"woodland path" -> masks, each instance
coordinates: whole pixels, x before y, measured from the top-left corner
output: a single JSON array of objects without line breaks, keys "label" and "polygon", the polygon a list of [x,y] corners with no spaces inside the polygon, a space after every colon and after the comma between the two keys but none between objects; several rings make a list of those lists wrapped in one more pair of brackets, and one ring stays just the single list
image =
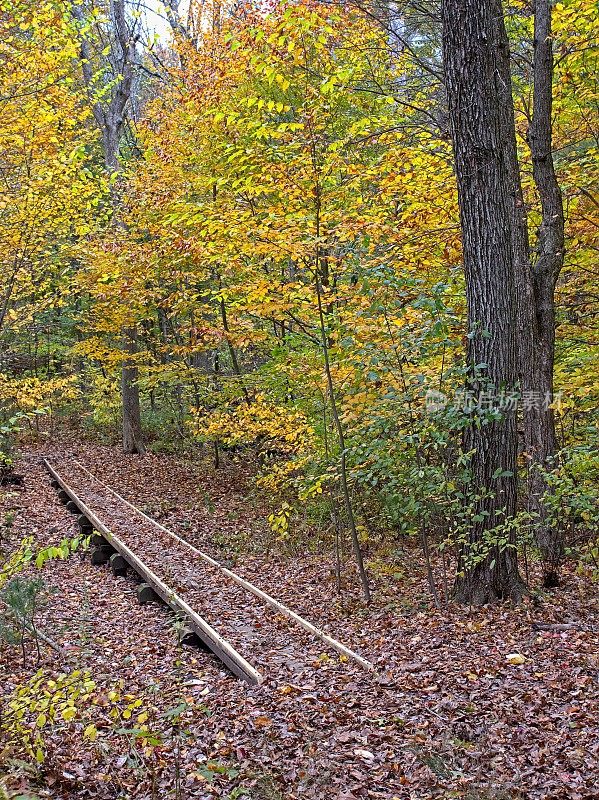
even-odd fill
[{"label": "woodland path", "polygon": [[[125,457],[116,449],[62,434],[59,440],[28,446],[17,468],[25,477],[24,487],[0,495],[0,515],[14,514],[11,542],[30,534],[43,547],[77,533],[76,522],[52,490],[42,458],[58,463],[75,458],[164,525],[220,560],[229,552],[236,561],[234,570],[374,661],[376,674],[339,659],[315,640],[295,672],[276,667],[277,647],[263,649],[264,682],[250,687],[231,675],[210,653],[177,646],[169,611],[137,604],[135,581],[90,564],[88,554],[46,564],[41,574],[52,592],[38,622],[68,653],[68,664],[50,649],[44,649],[41,668],[58,673],[73,664],[92,673],[97,685],[99,742],[84,742],[75,722],[53,742],[50,798],[87,798],[92,785],[96,800],[151,797],[147,786],[128,759],[130,744],[103,711],[106,696],[116,687],[146,699],[163,713],[183,696],[194,705],[182,720],[188,734],[180,754],[186,799],[230,798],[239,788],[249,788],[251,798],[295,800],[420,800],[455,797],[589,800],[595,793],[599,755],[597,594],[570,568],[563,590],[519,607],[498,606],[471,613],[461,608],[438,612],[429,606],[424,572],[416,549],[367,556],[376,591],[370,609],[361,605],[358,586],[346,585],[340,598],[336,594],[328,551],[302,557],[261,552],[268,508],[253,491],[242,465],[232,463],[215,472],[210,465],[166,455]],[[7,693],[31,674],[32,664],[23,668],[18,651],[1,652],[0,687]],[[159,775],[160,797],[166,797],[174,779],[172,765]],[[534,632],[533,623],[575,623],[569,630]],[[218,763],[220,771],[209,785],[201,771],[206,763]],[[522,652],[527,662],[514,667],[505,660],[511,652]],[[226,597],[215,591],[208,602],[227,610]],[[289,624],[278,621],[272,634],[279,643]]]},{"label": "woodland path", "polygon": [[[325,648],[331,657],[341,653],[341,661],[355,660],[366,669],[374,669],[370,663],[335,640],[304,628],[310,624],[301,618],[289,619],[292,613],[284,606],[273,607],[277,601],[264,594],[264,599],[272,601],[270,606],[252,591],[253,586],[161,525],[123,498],[75,458],[55,463],[44,461],[51,474],[83,515],[89,510],[116,549],[131,562],[130,567],[143,569],[140,577],[154,583],[159,592],[167,589],[164,600],[180,613],[186,605],[197,614],[190,614],[188,620],[193,625],[196,621],[197,632],[211,649],[237,674],[252,683],[262,682],[261,670],[292,681],[294,673],[316,660]],[[151,576],[156,576],[160,583],[156,583]]]}]

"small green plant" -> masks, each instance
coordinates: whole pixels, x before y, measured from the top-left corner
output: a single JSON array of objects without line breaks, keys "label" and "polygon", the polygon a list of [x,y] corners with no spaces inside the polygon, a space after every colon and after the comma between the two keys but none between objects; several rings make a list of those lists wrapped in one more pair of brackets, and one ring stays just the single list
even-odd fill
[{"label": "small green plant", "polygon": [[0,567],[0,591],[4,587],[11,578],[23,571],[33,558],[33,537],[24,537],[17,548],[4,562]]},{"label": "small green plant", "polygon": [[209,783],[213,782],[220,776],[232,779],[239,775],[239,770],[229,766],[210,761],[196,769],[197,773],[205,779]]},{"label": "small green plant", "polygon": [[30,412],[18,411],[0,423],[0,477],[9,474],[12,470],[14,463],[12,455],[15,439],[21,430],[23,423],[33,417],[47,413],[47,409],[37,409]]},{"label": "small green plant", "polygon": [[70,555],[80,549],[84,549],[88,547],[90,537],[78,535],[70,539],[65,538],[59,544],[35,550],[33,537],[29,536],[22,539],[18,547],[0,567],[0,591],[10,579],[24,570],[32,561],[37,569],[41,569],[47,562],[57,558],[65,559]]},{"label": "small green plant", "polygon": [[69,539],[66,538],[61,541],[59,545],[51,546],[38,550],[35,556],[35,566],[40,570],[46,562],[55,559],[65,559],[75,552],[80,549],[86,549],[89,543],[90,536],[78,535]]},{"label": "small green plant", "polygon": [[543,501],[548,513],[547,523],[562,530],[571,541],[580,535],[588,541],[595,539],[599,534],[599,455],[595,451],[585,447],[564,448],[556,455],[554,467],[544,472],[547,488]]},{"label": "small green plant", "polygon": [[11,529],[14,522],[17,513],[13,510],[11,510],[6,512],[3,525],[4,529],[8,531]]},{"label": "small green plant", "polygon": [[237,787],[229,794],[227,800],[237,800],[241,797],[249,797],[250,793],[248,789],[241,787]]},{"label": "small green plant", "polygon": [[2,728],[6,743],[5,752],[12,756],[29,758],[39,764],[43,763],[46,753],[43,732],[51,728],[55,730],[66,727],[76,719],[94,691],[95,685],[89,673],[76,670],[67,675],[63,673],[52,677],[41,669],[28,680],[17,687],[5,700],[2,718]]},{"label": "small green plant", "polygon": [[37,652],[38,664],[41,657],[38,633],[35,618],[37,612],[45,601],[47,595],[44,581],[38,578],[30,578],[18,576],[11,579],[0,594],[0,598],[4,606],[3,613],[0,617],[0,637],[9,644],[20,645],[24,665],[26,661],[26,653],[25,642],[28,632],[33,638]]},{"label": "small green plant", "polygon": [[35,620],[36,613],[45,601],[47,594],[44,581],[39,578],[20,575],[31,563],[39,570],[49,561],[58,558],[64,559],[81,547],[88,547],[89,537],[77,536],[71,539],[63,539],[59,545],[42,548],[36,551],[34,547],[33,537],[24,537],[17,548],[0,568],[0,638],[10,645],[20,645],[24,664],[27,658],[25,646],[27,634],[32,635],[37,653],[38,663],[40,658],[40,633],[37,628]]},{"label": "small green plant", "polygon": [[566,552],[579,558],[578,572],[589,574],[592,581],[599,581],[599,456],[594,450],[587,447],[572,447],[562,449],[555,457],[553,467],[542,472],[548,489],[543,496],[543,502],[547,515],[545,524],[562,531],[567,547]]}]

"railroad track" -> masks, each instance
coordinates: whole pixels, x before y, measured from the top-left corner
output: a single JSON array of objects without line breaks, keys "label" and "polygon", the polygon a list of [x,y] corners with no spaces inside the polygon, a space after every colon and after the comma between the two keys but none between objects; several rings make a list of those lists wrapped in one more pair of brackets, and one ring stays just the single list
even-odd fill
[{"label": "railroad track", "polygon": [[61,498],[72,512],[78,512],[81,528],[95,533],[96,550],[91,554],[96,563],[105,563],[109,558],[115,574],[131,567],[144,582],[138,592],[141,602],[155,596],[169,605],[185,622],[190,633],[196,636],[236,675],[251,684],[261,683],[265,674],[271,670],[292,672],[306,666],[306,654],[317,638],[326,648],[372,672],[375,668],[369,661],[341,643],[241,576],[232,571],[150,517],[101,480],[77,460],[71,459],[59,468],[45,458],[44,463]]}]

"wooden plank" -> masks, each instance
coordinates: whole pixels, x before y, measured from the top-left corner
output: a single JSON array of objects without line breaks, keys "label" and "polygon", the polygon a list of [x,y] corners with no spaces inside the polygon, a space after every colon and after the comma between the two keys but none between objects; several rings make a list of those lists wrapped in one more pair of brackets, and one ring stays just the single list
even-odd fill
[{"label": "wooden plank", "polygon": [[151,570],[102,522],[52,466],[48,460],[44,458],[44,464],[51,475],[78,506],[80,510],[106,539],[145,580],[153,589],[174,611],[187,617],[189,625],[224,664],[236,675],[252,685],[260,684],[263,679],[262,675],[196,612]]},{"label": "wooden plank", "polygon": [[171,537],[187,547],[206,562],[217,568],[237,584],[256,596],[279,613],[295,622],[316,637],[325,644],[369,671],[376,671],[372,663],[324,632],[280,602],[253,584],[222,565],[216,560],[204,553],[181,537],[150,517],[94,475],[82,464],[75,459],[72,459],[76,464],[101,485],[130,508]]}]

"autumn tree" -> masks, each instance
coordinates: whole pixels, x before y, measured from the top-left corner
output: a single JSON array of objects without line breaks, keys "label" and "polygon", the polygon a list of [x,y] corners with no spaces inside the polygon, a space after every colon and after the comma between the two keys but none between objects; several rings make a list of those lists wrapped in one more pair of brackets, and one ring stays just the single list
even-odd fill
[{"label": "autumn tree", "polygon": [[[433,102],[424,89],[416,96],[417,112],[394,90],[397,76],[410,68],[406,59],[391,69],[388,59],[376,59],[385,38],[357,12],[307,3],[284,5],[268,16],[224,21],[218,30],[206,26],[198,50],[183,42],[182,68],[153,107],[140,139],[145,161],[132,183],[128,220],[136,241],[136,255],[126,268],[150,308],[157,302],[162,354],[170,349],[167,363],[149,368],[157,378],[175,370],[193,390],[192,429],[205,442],[278,442],[273,447],[293,456],[272,465],[260,481],[288,501],[325,492],[350,530],[354,498],[369,485],[388,490],[390,514],[396,484],[388,454],[400,396],[407,391],[421,392],[418,366],[403,361],[408,329],[420,348],[438,341],[425,293],[459,251],[448,146],[432,137],[423,122]],[[380,437],[372,436],[375,415],[389,427]],[[326,427],[316,449],[313,428],[315,418]],[[428,184],[413,179],[428,170],[433,174]],[[364,525],[356,518],[353,546]],[[380,308],[386,311],[386,323],[381,327]],[[299,429],[294,437],[288,429],[291,422]],[[378,399],[375,384],[386,387]]]},{"label": "autumn tree", "polygon": [[[133,93],[138,59],[136,47],[139,40],[139,14],[133,17],[127,13],[126,0],[111,0],[103,11],[106,15],[105,19],[94,9],[88,8],[81,2],[72,3],[72,12],[79,25],[81,44],[80,56],[82,72],[88,91],[91,109],[102,138],[104,162],[112,185],[113,225],[123,226],[119,207],[120,197],[118,180],[120,171],[119,150]],[[145,451],[142,432],[137,366],[136,361],[138,333],[135,324],[123,326],[123,358],[121,372],[122,421],[123,448],[125,452],[143,455]],[[108,37],[108,43],[102,50],[103,37],[98,33],[102,27]]]},{"label": "autumn tree", "polygon": [[0,173],[0,335],[2,343],[2,369],[9,373],[22,362],[22,342],[37,342],[48,318],[59,313],[71,302],[69,285],[73,272],[74,246],[78,239],[87,235],[102,212],[103,189],[93,158],[96,137],[89,127],[89,116],[73,65],[77,52],[77,35],[65,3],[52,0],[40,4],[25,0],[0,6]]},{"label": "autumn tree", "polygon": [[[523,187],[523,148],[519,147],[512,88],[513,80],[509,46],[502,48],[497,63],[498,74],[509,89],[504,98],[505,156],[511,176],[511,219],[512,253],[518,300],[518,371],[528,479],[526,488],[530,509],[535,515],[536,537],[545,566],[545,584],[555,586],[562,547],[560,527],[547,525],[543,497],[547,489],[544,473],[551,468],[556,449],[556,441],[553,402],[553,380],[555,353],[555,290],[564,259],[565,238],[562,195],[554,167],[552,144],[553,47],[551,29],[551,3],[547,0],[539,0],[533,4],[532,52],[528,80],[532,97],[531,109],[523,105],[529,128],[520,135],[526,138],[532,164],[533,181],[539,205],[540,222],[537,222],[536,197],[533,214],[528,214]],[[536,229],[535,248],[530,247],[529,231]],[[520,47],[526,52],[526,32]]]}]

